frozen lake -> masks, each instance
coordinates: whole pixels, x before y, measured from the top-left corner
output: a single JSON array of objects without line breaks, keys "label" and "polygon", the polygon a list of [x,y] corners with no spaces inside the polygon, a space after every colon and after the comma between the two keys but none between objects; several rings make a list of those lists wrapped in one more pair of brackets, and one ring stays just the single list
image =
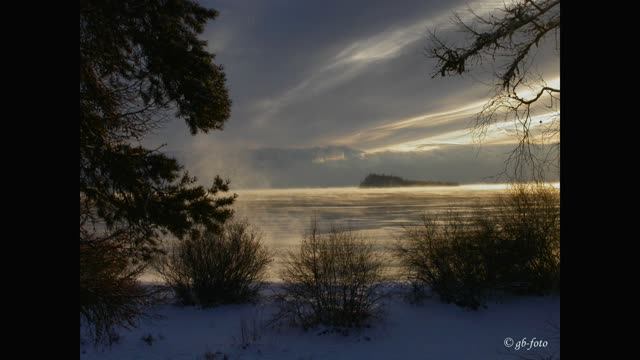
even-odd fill
[{"label": "frozen lake", "polygon": [[[236,190],[238,197],[234,206],[238,217],[247,218],[252,225],[262,233],[264,242],[275,255],[275,260],[270,269],[271,280],[278,280],[278,268],[286,251],[296,249],[314,217],[318,220],[320,231],[326,230],[332,225],[349,228],[374,241],[378,247],[388,249],[397,241],[397,237],[404,226],[420,223],[420,215],[427,213],[441,213],[449,210],[462,211],[469,211],[504,193],[509,187],[505,184],[477,184],[470,185],[435,187],[362,188],[352,187],[300,189],[276,189]],[[152,273],[142,277],[149,280],[158,280]],[[553,185],[559,188],[559,183]]]},{"label": "frozen lake", "polygon": [[240,190],[236,191],[239,196],[235,205],[237,215],[246,218],[263,233],[265,242],[276,254],[276,268],[281,256],[287,249],[295,248],[300,242],[309,226],[311,219],[315,216],[322,230],[326,230],[331,224],[353,229],[382,246],[392,245],[403,226],[417,223],[421,214],[444,212],[450,210],[467,211],[504,192],[509,187],[505,184],[479,184],[473,185],[434,187],[364,188],[351,187],[337,188]]}]

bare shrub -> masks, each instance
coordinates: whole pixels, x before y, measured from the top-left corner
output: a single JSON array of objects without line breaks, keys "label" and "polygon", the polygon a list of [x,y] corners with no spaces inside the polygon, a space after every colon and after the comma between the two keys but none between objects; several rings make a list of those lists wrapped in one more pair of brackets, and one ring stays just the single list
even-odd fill
[{"label": "bare shrub", "polygon": [[283,292],[276,297],[281,307],[277,317],[288,319],[296,324],[302,325],[305,329],[320,324],[341,327],[362,326],[363,322],[377,313],[380,308],[380,302],[382,295],[381,286],[383,263],[371,242],[366,240],[350,230],[332,227],[328,233],[323,234],[319,232],[317,222],[314,220],[308,233],[303,240],[298,251],[289,253],[281,275],[283,282]]},{"label": "bare shrub", "polygon": [[481,305],[487,280],[487,267],[483,260],[483,252],[480,245],[469,232],[470,223],[455,212],[449,212],[443,217],[439,217],[423,215],[421,226],[406,227],[400,240],[395,249],[407,276],[415,285],[427,285],[445,301],[472,308],[477,308]]},{"label": "bare shrub", "polygon": [[173,288],[178,298],[185,305],[198,304],[205,306],[212,306],[229,303],[239,303],[254,300],[257,296],[265,278],[267,269],[272,260],[271,254],[262,243],[260,234],[249,225],[245,220],[227,222],[220,232],[206,232],[201,236],[193,236],[177,244],[168,250],[166,255],[160,258],[155,267],[167,284]]},{"label": "bare shrub", "polygon": [[507,195],[499,198],[495,220],[501,230],[499,233],[502,237],[501,245],[505,247],[510,259],[509,264],[512,265],[502,280],[505,286],[510,286],[515,291],[542,294],[552,291],[559,291],[560,281],[560,208],[559,191],[551,186],[522,184],[511,187]]},{"label": "bare shrub", "polygon": [[110,344],[118,340],[117,327],[129,328],[136,325],[138,318],[146,315],[147,307],[154,302],[154,291],[141,285],[137,279],[146,267],[142,264],[133,264],[123,247],[117,243],[109,242],[80,243],[80,320],[81,328],[95,344],[102,343]]},{"label": "bare shrub", "polygon": [[415,284],[428,286],[445,301],[476,309],[483,304],[486,297],[498,290],[522,294],[541,294],[559,290],[560,246],[559,229],[559,190],[543,185],[515,185],[503,196],[492,202],[484,209],[478,209],[466,218],[459,213],[449,212],[444,216],[423,216],[421,225],[405,228],[395,249],[406,276]]}]

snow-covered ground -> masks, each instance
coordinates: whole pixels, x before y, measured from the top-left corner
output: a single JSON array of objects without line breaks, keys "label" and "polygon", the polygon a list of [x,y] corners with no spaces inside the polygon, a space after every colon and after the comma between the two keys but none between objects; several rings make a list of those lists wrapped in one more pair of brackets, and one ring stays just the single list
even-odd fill
[{"label": "snow-covered ground", "polygon": [[[268,298],[256,304],[222,306],[210,309],[159,304],[154,310],[162,318],[142,321],[138,329],[122,330],[120,340],[109,348],[96,348],[87,344],[80,346],[80,359],[224,359],[263,359],[435,359],[439,360],[452,359],[517,359],[521,358],[542,359],[541,355],[555,354],[559,358],[560,297],[510,297],[497,302],[489,302],[487,308],[476,311],[466,310],[451,304],[445,304],[434,298],[427,299],[418,305],[411,304],[404,298],[409,289],[401,284],[389,287],[391,294],[384,302],[385,316],[372,322],[371,327],[342,334],[319,328],[306,331],[286,326],[268,327],[261,325],[270,320],[276,308]],[[274,291],[272,287],[265,291],[265,296]]]}]

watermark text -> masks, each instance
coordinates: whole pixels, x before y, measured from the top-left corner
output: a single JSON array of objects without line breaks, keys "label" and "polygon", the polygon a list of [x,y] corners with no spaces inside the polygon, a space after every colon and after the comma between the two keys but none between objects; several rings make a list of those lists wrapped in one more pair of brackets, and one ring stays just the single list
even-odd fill
[{"label": "watermark text", "polygon": [[526,351],[537,348],[546,348],[548,345],[548,341],[534,337],[530,339],[526,337],[519,339],[515,340],[510,337],[506,337],[503,342],[505,347],[512,348],[517,351],[524,350]]}]

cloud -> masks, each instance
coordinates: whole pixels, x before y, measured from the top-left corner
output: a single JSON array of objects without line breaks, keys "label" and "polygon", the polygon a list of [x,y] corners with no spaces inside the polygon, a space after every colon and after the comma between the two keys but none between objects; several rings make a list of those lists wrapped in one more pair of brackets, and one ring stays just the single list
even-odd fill
[{"label": "cloud", "polygon": [[[392,174],[412,179],[422,179],[476,183],[491,180],[503,170],[505,157],[514,147],[510,145],[499,144],[478,146],[472,145],[440,145],[428,151],[385,151],[370,153],[344,146],[335,146],[304,148],[214,149],[209,147],[193,150],[216,155],[208,157],[199,157],[185,156],[186,165],[201,180],[210,179],[217,174],[223,174],[230,178],[233,190],[252,188],[269,188],[355,186],[369,173],[383,173]],[[551,170],[549,180],[557,180],[557,175]],[[542,146],[539,151],[549,151],[550,146]]]},{"label": "cloud", "polygon": [[[493,125],[486,140],[492,149],[504,146],[504,152],[490,152],[494,158],[486,167],[471,164],[475,146],[468,132],[477,112],[489,97],[491,88],[473,76],[432,78],[434,62],[424,55],[428,30],[437,26],[440,35],[447,37],[458,35],[447,31],[452,12],[467,7],[466,1],[441,2],[417,0],[403,1],[402,6],[387,0],[303,2],[280,0],[265,2],[213,0],[204,4],[220,10],[220,16],[208,26],[204,35],[211,50],[216,52],[216,61],[224,66],[233,103],[232,114],[223,131],[190,136],[182,121],[172,122],[145,142],[151,147],[167,142],[166,150],[178,157],[188,170],[205,182],[217,174],[230,178],[236,187],[329,186],[357,183],[362,175],[373,169],[397,170],[401,176],[429,176],[421,170],[425,164],[438,164],[439,174],[449,174],[459,180],[481,178],[500,168],[512,130],[507,123]],[[548,79],[559,76],[558,57],[549,51],[541,50],[535,59]],[[477,1],[469,4],[481,13],[500,7],[503,1]],[[449,159],[452,167],[460,166],[460,173],[444,170]]]},{"label": "cloud", "polygon": [[[254,125],[263,126],[290,104],[300,99],[318,94],[350,80],[367,69],[371,66],[384,66],[380,62],[399,56],[407,47],[425,38],[427,30],[443,24],[450,18],[452,12],[459,12],[467,7],[476,8],[478,15],[484,15],[490,8],[485,5],[495,3],[495,1],[476,1],[466,5],[444,10],[409,24],[404,24],[376,34],[357,39],[338,52],[335,56],[328,58],[322,65],[315,68],[300,82],[276,97],[271,97],[257,102],[255,111],[260,114],[254,120]],[[462,13],[462,19],[472,16],[468,13]]]}]

